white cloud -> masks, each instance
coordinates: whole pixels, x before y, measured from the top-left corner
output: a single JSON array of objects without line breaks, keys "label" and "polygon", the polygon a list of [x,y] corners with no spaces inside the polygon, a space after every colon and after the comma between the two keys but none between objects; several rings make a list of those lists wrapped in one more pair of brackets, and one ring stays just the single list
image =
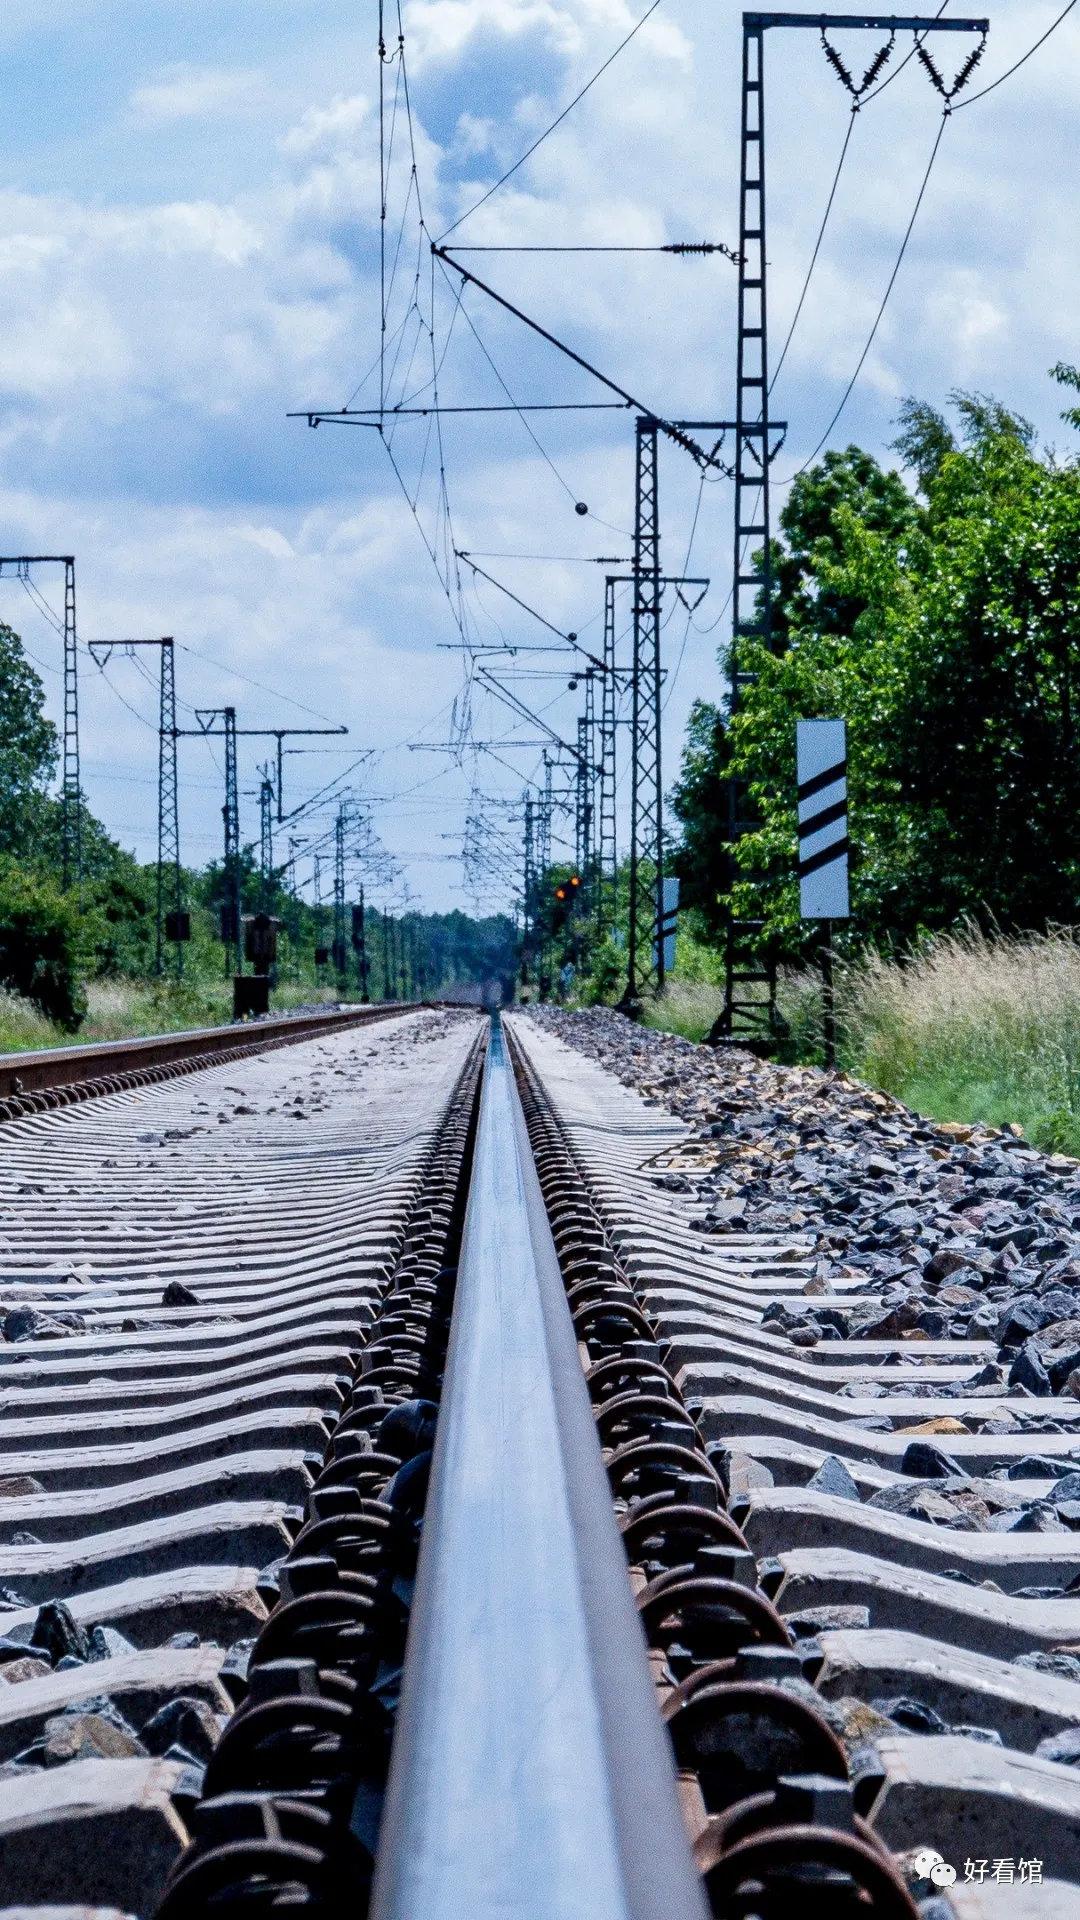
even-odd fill
[{"label": "white cloud", "polygon": [[[251,66],[154,71],[133,93],[123,139],[154,143],[170,123],[249,115],[264,172],[255,189],[225,195],[213,146],[192,123],[183,190],[121,193],[54,162],[55,193],[0,192],[0,445],[21,493],[0,496],[7,551],[62,539],[78,553],[83,632],[168,632],[354,725],[356,745],[400,739],[451,702],[461,680],[448,605],[375,433],[285,422],[285,408],[344,400],[377,350],[379,190],[375,88],[343,29],[320,87],[279,70],[271,29],[252,37]],[[915,391],[938,403],[956,383],[992,390],[1065,440],[1045,367],[1074,353],[1077,284],[1072,79],[1078,36],[1068,29],[1010,83],[951,124],[882,327],[837,436],[885,447],[898,395]],[[533,159],[458,234],[462,242],[621,244],[735,237],[739,29],[734,9],[690,20],[685,32],[657,15]],[[417,160],[430,234],[477,198],[629,31],[636,0],[410,0],[406,18]],[[650,404],[715,417],[731,409],[735,275],[723,260],[535,254],[467,263]],[[783,470],[797,466],[829,418],[867,338],[924,170],[940,106],[916,63],[861,117],[776,403],[792,422]],[[632,503],[631,434],[618,414],[533,420],[565,489],[512,415],[443,425],[453,537],[467,548],[622,554]],[[768,40],[770,324],[775,353],[793,310],[847,121],[847,104],[809,34]],[[465,307],[517,398],[598,397],[587,380],[474,292]],[[431,347],[410,310],[420,249],[399,116],[394,192],[387,229],[395,277],[391,328],[407,319],[395,381],[426,391]],[[598,569],[492,562],[493,571],[557,622],[597,638]],[[450,899],[457,870],[422,864],[467,803],[467,775],[436,778],[440,814],[403,800],[388,829],[431,898]],[[153,740],[95,680],[83,704],[86,759],[151,767]],[[438,514],[437,440],[418,422],[400,425],[393,444],[429,539],[444,552],[451,532]],[[706,487],[691,569],[714,575],[717,590],[698,618],[706,629],[723,604],[730,547],[730,489]],[[440,374],[443,400],[504,399],[460,315]],[[669,712],[669,766],[690,695],[716,690],[718,628],[689,633]],[[990,80],[1050,22],[1055,0],[1012,0],[978,78]],[[665,449],[664,548],[683,561],[697,476]],[[215,702],[230,688],[248,716],[281,713],[272,700],[180,656],[182,697]],[[538,637],[494,588],[467,586],[466,609],[482,636]],[[405,790],[443,763],[402,753],[379,764],[380,791]],[[216,846],[218,796],[191,788],[184,829]],[[115,826],[128,816],[100,770],[88,783]],[[511,721],[476,692],[477,727],[502,735]],[[25,186],[31,169],[13,148],[5,176]],[[295,761],[298,785],[336,764]],[[573,499],[587,500],[596,520],[575,519]],[[139,841],[150,850],[151,789]],[[515,785],[491,763],[483,783]],[[452,300],[442,295],[440,352]],[[571,726],[571,698],[552,720]]]},{"label": "white cloud", "polygon": [[356,149],[371,126],[371,106],[365,95],[337,96],[328,105],[308,108],[298,123],[285,134],[280,142],[281,151],[291,156],[305,158],[316,154],[322,157]]},{"label": "white cloud", "polygon": [[129,103],[137,118],[144,123],[163,124],[192,119],[204,119],[235,115],[239,111],[254,111],[266,93],[264,77],[259,71],[180,65],[134,89]]}]

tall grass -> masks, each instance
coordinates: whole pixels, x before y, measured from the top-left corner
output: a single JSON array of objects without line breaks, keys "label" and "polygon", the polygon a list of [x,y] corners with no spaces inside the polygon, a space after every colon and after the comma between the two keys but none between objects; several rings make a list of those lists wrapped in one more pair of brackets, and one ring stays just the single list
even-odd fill
[{"label": "tall grass", "polygon": [[934,939],[903,963],[870,952],[838,975],[838,1011],[843,1061],[862,1077],[892,1092],[913,1107],[938,1119],[1021,1125],[1027,1137],[1041,1146],[1080,1154],[1080,930],[1060,928],[1046,934],[988,935],[969,925]]},{"label": "tall grass", "polygon": [[7,1051],[33,1050],[62,1043],[63,1037],[60,1030],[31,1002],[5,988],[0,988],[0,1050]]},{"label": "tall grass", "polygon": [[[1008,936],[966,925],[928,941],[912,956],[899,960],[870,951],[835,968],[839,1066],[937,1120],[1000,1126],[1017,1124],[1035,1145],[1080,1156],[1080,929],[1059,928],[1045,934]],[[644,1011],[645,1024],[699,1041],[707,1034],[722,1004],[722,989],[710,980],[675,977]],[[815,1062],[821,1059],[820,976],[809,971],[782,975],[778,985],[779,1005],[790,1031],[782,1056],[789,1061]],[[702,970],[692,953],[694,972]]]},{"label": "tall grass", "polygon": [[[32,1002],[0,987],[0,1053],[83,1044],[224,1024],[232,1018],[232,983],[225,981],[146,981],[118,978],[91,982],[87,987],[88,1013],[75,1036],[50,1021]],[[340,997],[332,987],[313,987],[310,983],[282,982],[271,996],[273,1011],[285,1011],[301,1005],[334,1003]]]},{"label": "tall grass", "polygon": [[668,981],[660,995],[644,1004],[642,1015],[643,1024],[658,1030],[676,1033],[695,1041],[701,1041],[708,1034],[723,1006],[724,996],[722,987],[700,980],[687,980],[676,977]]}]

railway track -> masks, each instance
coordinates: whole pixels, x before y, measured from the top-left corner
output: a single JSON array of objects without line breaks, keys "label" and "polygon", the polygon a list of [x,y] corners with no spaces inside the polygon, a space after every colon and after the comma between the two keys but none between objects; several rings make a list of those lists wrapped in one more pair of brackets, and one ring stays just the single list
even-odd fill
[{"label": "railway track", "polygon": [[[214,1064],[194,1041],[171,1058],[64,1063],[58,1105],[13,1088],[0,1134],[0,1909],[158,1916],[355,1913],[376,1920],[685,1920],[812,1910],[858,1916],[1068,1916],[1080,1911],[1080,1769],[1035,1751],[1080,1727],[1080,1596],[1072,1531],[956,1530],[875,1499],[908,1480],[919,1428],[1020,1504],[1047,1494],[1056,1465],[1080,1464],[1080,1403],[1024,1396],[1022,1429],[962,1432],[963,1382],[987,1357],[977,1341],[797,1343],[776,1315],[810,1293],[817,1310],[858,1295],[816,1271],[810,1232],[702,1234],[696,1193],[711,1137],[583,1056],[575,1027],[513,1013],[494,1029],[470,1012],[392,1010],[380,1022],[285,1036]],[[1035,1478],[999,1476],[1035,1458]]]}]

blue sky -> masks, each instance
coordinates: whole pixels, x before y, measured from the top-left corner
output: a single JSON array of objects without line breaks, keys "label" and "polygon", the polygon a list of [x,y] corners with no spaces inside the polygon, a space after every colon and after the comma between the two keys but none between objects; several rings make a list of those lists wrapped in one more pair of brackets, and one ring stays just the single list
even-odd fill
[{"label": "blue sky", "polygon": [[[344,401],[378,352],[378,160],[375,7],[324,1],[10,0],[0,24],[6,110],[0,129],[0,518],[4,551],[75,550],[82,635],[176,634],[180,695],[193,705],[236,700],[243,724],[287,724],[290,698],[350,725],[349,754],[373,750],[356,779],[389,860],[365,859],[373,892],[439,906],[505,901],[509,874],[494,847],[479,891],[464,889],[461,841],[482,792],[489,820],[507,819],[539,757],[528,745],[454,759],[408,745],[443,742],[464,719],[456,611],[474,638],[535,641],[542,632],[486,586],[449,604],[421,538],[447,554],[434,445],[423,423],[399,423],[392,445],[417,521],[374,433],[287,420],[288,409]],[[992,390],[1066,445],[1048,365],[1077,358],[1077,16],[1009,83],[952,120],[888,314],[833,443],[886,448],[899,398],[912,392],[940,404],[954,385]],[[740,10],[668,0],[536,157],[456,233],[463,244],[735,239]],[[628,31],[636,11],[609,0],[409,0],[404,15],[418,175],[430,231],[450,223],[522,151]],[[735,275],[724,260],[525,255],[467,261],[652,406],[708,416],[731,410]],[[937,130],[939,105],[916,62],[858,121],[822,255],[774,402],[792,424],[779,470],[788,474],[817,443],[863,346]],[[598,413],[536,419],[542,453],[512,415],[446,423],[442,447],[455,540],[475,553],[577,556],[628,552],[633,469],[627,420]],[[768,84],[772,329],[783,340],[847,123],[845,98],[811,34],[770,36]],[[150,856],[154,823],[154,695],[130,662],[113,661],[106,682],[87,660],[83,674],[84,781],[92,804],[123,842]],[[443,401],[504,401],[485,348],[517,400],[592,399],[590,383],[474,293],[447,338],[451,293],[437,280],[435,327]],[[704,488],[689,559],[713,584],[692,622],[676,607],[667,630],[669,769],[693,696],[716,693],[730,563],[730,489]],[[483,562],[557,624],[598,637],[602,568],[560,557]],[[182,836],[191,860],[217,851],[220,796],[208,752],[184,751]],[[1061,10],[1052,0],[990,4],[991,38],[978,85],[1005,69]],[[405,215],[390,329],[407,315],[417,230],[399,100],[388,231]],[[686,559],[698,476],[672,451],[661,475],[667,563]],[[3,585],[0,606],[41,661],[55,710],[57,639],[17,586]],[[578,698],[557,677],[512,683],[567,738]],[[415,314],[406,324],[394,391],[430,376],[430,345]],[[475,683],[470,708],[476,737],[511,738],[516,723]],[[349,761],[333,755],[290,762],[292,799],[335,777]],[[521,656],[515,666],[561,675],[554,660]],[[258,748],[253,742],[241,783],[253,791]],[[430,317],[424,246],[420,312]]]}]

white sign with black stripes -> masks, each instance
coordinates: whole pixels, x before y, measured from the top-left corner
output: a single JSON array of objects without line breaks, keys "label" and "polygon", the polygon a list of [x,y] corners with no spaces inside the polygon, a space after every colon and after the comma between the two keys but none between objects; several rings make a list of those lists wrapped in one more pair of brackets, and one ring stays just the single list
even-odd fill
[{"label": "white sign with black stripes", "polygon": [[[679,902],[680,880],[673,876],[665,876],[662,883],[663,893],[663,919],[661,933],[663,945],[664,974],[671,974],[675,967],[677,935],[677,921]],[[659,971],[659,946],[654,932],[653,949],[653,967]]]},{"label": "white sign with black stripes", "polygon": [[844,920],[849,919],[846,724],[841,718],[797,721],[798,867],[801,917],[806,920]]}]

